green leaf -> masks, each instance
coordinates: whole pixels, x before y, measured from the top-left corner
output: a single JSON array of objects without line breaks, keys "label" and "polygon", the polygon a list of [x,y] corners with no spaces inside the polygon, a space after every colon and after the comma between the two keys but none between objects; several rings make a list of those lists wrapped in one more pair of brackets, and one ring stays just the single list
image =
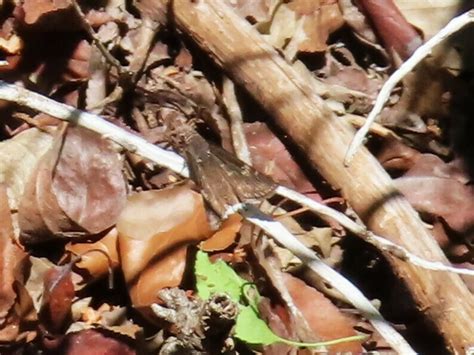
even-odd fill
[{"label": "green leaf", "polygon": [[198,294],[202,299],[207,299],[215,293],[226,293],[235,302],[239,304],[240,311],[236,321],[235,332],[234,336],[244,342],[250,345],[270,345],[278,342],[298,347],[319,347],[353,341],[359,341],[365,339],[365,336],[355,336],[316,343],[302,343],[282,338],[275,334],[261,318],[258,312],[258,305],[261,297],[254,285],[250,284],[245,280],[238,276],[236,272],[229,266],[221,260],[211,263],[207,254],[198,250],[195,265],[196,286]]},{"label": "green leaf", "polygon": [[250,345],[270,345],[276,343],[281,342],[281,338],[272,332],[266,323],[262,320],[251,306],[241,306],[240,309],[235,328],[235,337]]},{"label": "green leaf", "polygon": [[242,288],[247,282],[238,276],[234,270],[221,260],[211,263],[208,256],[205,252],[199,251],[197,253],[195,266],[196,286],[199,296],[203,299],[207,299],[214,293],[227,293],[233,301],[239,303],[242,295]]}]

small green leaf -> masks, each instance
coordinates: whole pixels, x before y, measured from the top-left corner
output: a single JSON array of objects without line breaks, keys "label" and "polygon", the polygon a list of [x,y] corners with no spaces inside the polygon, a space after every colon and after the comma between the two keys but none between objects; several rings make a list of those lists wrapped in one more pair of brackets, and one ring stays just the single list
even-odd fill
[{"label": "small green leaf", "polygon": [[236,272],[229,266],[221,260],[211,263],[207,254],[198,250],[195,266],[196,286],[199,296],[203,299],[207,299],[215,293],[227,293],[233,301],[239,304],[239,314],[236,321],[235,332],[234,336],[244,342],[250,345],[270,345],[276,343],[283,343],[298,347],[319,347],[337,344],[345,342],[365,340],[366,336],[355,336],[316,343],[302,343],[282,338],[275,334],[260,317],[258,311],[258,305],[260,301],[260,296],[256,287],[238,276]]},{"label": "small green leaf", "polygon": [[196,257],[195,270],[197,294],[203,299],[207,299],[214,293],[227,293],[233,301],[239,303],[241,298],[243,285],[247,283],[244,279],[240,278],[232,268],[227,265],[224,261],[219,260],[212,264],[206,252],[198,251]]},{"label": "small green leaf", "polygon": [[251,306],[241,306],[239,314],[236,323],[234,336],[237,338],[250,345],[268,345],[281,342],[281,338],[274,334],[267,324],[262,320]]}]

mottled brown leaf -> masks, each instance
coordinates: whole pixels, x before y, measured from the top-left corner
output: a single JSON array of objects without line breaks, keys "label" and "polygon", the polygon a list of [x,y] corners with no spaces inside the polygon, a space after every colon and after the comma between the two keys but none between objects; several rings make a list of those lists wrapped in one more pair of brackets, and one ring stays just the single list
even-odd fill
[{"label": "mottled brown leaf", "polygon": [[22,234],[22,240],[27,243],[37,243],[54,237],[69,236],[88,233],[93,234],[98,233],[114,225],[126,201],[126,188],[122,170],[122,163],[118,155],[111,147],[108,142],[97,134],[86,129],[75,127],[70,127],[64,132],[58,132],[53,146],[38,165],[26,188],[21,201],[19,211],[19,222]]},{"label": "mottled brown leaf", "polygon": [[44,275],[44,289],[43,304],[40,313],[40,319],[50,333],[60,333],[71,317],[71,309],[72,301],[75,295],[74,287],[71,276],[71,264],[52,268]]},{"label": "mottled brown leaf", "polygon": [[[287,273],[282,273],[283,280],[286,285],[295,305],[299,309],[309,326],[318,337],[322,341],[357,335],[353,328],[357,324],[353,319],[345,315],[327,298],[320,292],[309,286],[301,280]],[[359,353],[363,351],[360,342],[350,342],[331,346],[327,349],[333,352],[346,352]]]},{"label": "mottled brown leaf", "polygon": [[402,177],[395,179],[396,186],[407,198],[409,201],[418,211],[440,217],[444,220],[451,229],[459,233],[464,234],[466,238],[472,238],[474,222],[474,189],[472,185],[466,185],[468,178],[459,166],[458,162],[446,163],[436,156],[431,154],[422,154],[416,162]]}]

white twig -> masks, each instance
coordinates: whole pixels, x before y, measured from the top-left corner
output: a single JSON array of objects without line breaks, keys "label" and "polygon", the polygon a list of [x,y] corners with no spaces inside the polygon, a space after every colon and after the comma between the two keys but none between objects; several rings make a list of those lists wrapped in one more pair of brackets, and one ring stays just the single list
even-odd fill
[{"label": "white twig", "polygon": [[159,147],[149,143],[144,139],[136,135],[130,133],[96,115],[79,110],[71,106],[63,104],[36,93],[20,87],[0,81],[0,99],[10,101],[50,115],[59,119],[71,122],[96,132],[124,147],[129,150],[146,158],[160,165],[170,169],[185,177],[190,176],[184,159],[174,152],[165,150]]},{"label": "white twig", "polygon": [[391,326],[386,322],[380,313],[374,306],[362,293],[357,287],[322,261],[315,253],[305,246],[297,239],[280,223],[272,219],[264,214],[254,206],[249,205],[239,212],[244,216],[246,220],[259,227],[284,247],[290,251],[321,278],[346,297],[349,301],[372,325],[388,343],[396,353],[401,354],[417,354],[399,333]]},{"label": "white twig", "polygon": [[348,166],[359,148],[363,143],[365,137],[370,129],[370,125],[374,122],[389,97],[392,90],[401,80],[405,76],[421,61],[431,53],[432,49],[449,36],[468,24],[474,22],[474,10],[470,10],[454,18],[434,36],[415,51],[410,58],[401,65],[390,77],[385,83],[378,95],[373,108],[369,114],[365,123],[357,132],[352,141],[348,149],[345,157],[344,164]]},{"label": "white twig", "polygon": [[389,253],[405,261],[423,268],[435,271],[442,271],[455,273],[470,276],[474,276],[474,271],[466,268],[456,268],[442,263],[438,261],[428,261],[410,252],[405,248],[390,241],[382,237],[378,236],[367,230],[365,226],[357,223],[344,214],[325,205],[317,202],[293,190],[282,186],[278,186],[275,192],[281,196],[286,198],[306,207],[317,214],[328,217],[332,219],[351,232],[377,247],[378,249]]}]

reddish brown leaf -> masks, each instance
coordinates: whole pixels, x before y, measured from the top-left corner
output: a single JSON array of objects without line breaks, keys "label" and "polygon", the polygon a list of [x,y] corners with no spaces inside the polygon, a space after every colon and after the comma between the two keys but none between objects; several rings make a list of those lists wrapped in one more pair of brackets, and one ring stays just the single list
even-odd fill
[{"label": "reddish brown leaf", "polygon": [[209,237],[211,231],[207,221],[202,197],[186,186],[182,186],[160,191],[154,190],[137,193],[130,196],[127,204],[117,223],[117,229],[119,233],[119,251],[122,268],[133,304],[137,307],[146,306],[157,301],[157,292],[161,289],[167,287],[174,287],[180,285],[186,262],[186,253],[187,247]]},{"label": "reddish brown leaf", "polygon": [[[440,158],[431,154],[422,154],[416,162],[406,174],[395,180],[396,186],[407,198],[417,211],[441,217],[449,226],[453,230],[462,234],[468,232],[472,234],[472,227],[474,224],[474,187],[465,184],[469,179],[456,162],[448,164],[443,162]],[[470,235],[465,235],[465,237],[473,237]]]},{"label": "reddish brown leaf", "polygon": [[45,275],[44,282],[44,287],[43,304],[40,313],[40,318],[50,333],[60,333],[65,325],[70,319],[72,301],[75,295],[74,287],[71,276],[71,264],[66,264],[68,265],[51,268]]},{"label": "reddish brown leaf", "polygon": [[[353,328],[356,324],[353,319],[345,315],[327,298],[322,293],[307,285],[301,280],[287,273],[283,273],[282,276],[295,305],[300,311],[310,327],[317,336],[323,341],[356,335]],[[362,349],[360,342],[349,342],[328,347],[331,352],[345,352],[360,353]]]},{"label": "reddish brown leaf", "polygon": [[257,123],[245,124],[245,132],[252,158],[253,166],[259,171],[268,176],[272,177],[275,182],[297,190],[318,201],[322,201],[322,198],[316,193],[314,188],[297,164],[295,162],[280,140],[276,137],[264,123],[256,122]]},{"label": "reddish brown leaf", "polygon": [[35,29],[50,30],[54,29],[56,30],[60,29],[68,31],[75,31],[80,29],[80,22],[72,7],[72,3],[68,0],[24,0],[22,6],[15,10],[17,19],[27,25],[35,25]]},{"label": "reddish brown leaf", "polygon": [[85,354],[92,355],[135,355],[136,353],[130,345],[121,340],[116,336],[108,336],[103,332],[96,330],[89,329],[68,335],[66,340],[66,344],[62,353],[68,355],[81,355]]},{"label": "reddish brown leaf", "polygon": [[42,158],[28,184],[21,200],[19,211],[19,222],[22,233],[22,241],[29,243],[41,242],[51,237],[69,236],[73,233],[98,233],[112,226],[116,221],[126,201],[126,187],[122,172],[122,163],[118,155],[110,146],[108,142],[97,134],[85,129],[76,127],[69,127],[65,134],[59,131],[52,149]]}]

